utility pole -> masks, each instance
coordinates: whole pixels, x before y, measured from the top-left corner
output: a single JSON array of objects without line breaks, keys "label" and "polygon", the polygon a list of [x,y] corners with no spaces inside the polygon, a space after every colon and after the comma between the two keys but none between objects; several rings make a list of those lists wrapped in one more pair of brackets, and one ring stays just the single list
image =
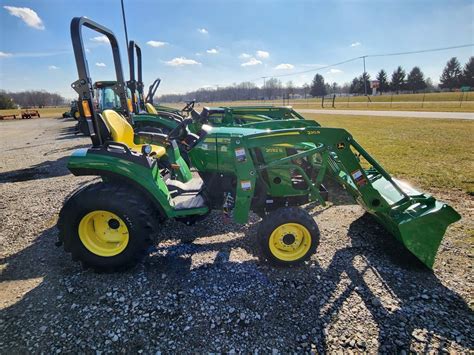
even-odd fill
[{"label": "utility pole", "polygon": [[366,67],[365,60],[366,56],[364,56],[362,57],[363,61],[363,73],[364,87],[364,91],[366,97],[367,95],[367,91],[366,74]]},{"label": "utility pole", "polygon": [[263,99],[265,102],[265,97],[266,81],[266,77],[262,77],[263,81]]}]

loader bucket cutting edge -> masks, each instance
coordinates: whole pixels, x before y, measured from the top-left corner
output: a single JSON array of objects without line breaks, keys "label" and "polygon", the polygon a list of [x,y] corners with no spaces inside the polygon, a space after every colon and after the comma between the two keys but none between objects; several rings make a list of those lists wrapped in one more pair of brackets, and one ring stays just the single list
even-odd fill
[{"label": "loader bucket cutting edge", "polygon": [[[421,193],[412,188],[401,185],[402,189],[410,195],[411,203],[399,205],[395,204],[386,212],[372,212],[381,224],[414,255],[427,266],[432,269],[438,249],[448,226],[453,223],[461,219],[461,217],[453,208],[446,204],[436,200],[430,195]],[[381,182],[377,188],[383,197],[390,201],[394,197],[392,188],[388,189],[386,183]]]}]

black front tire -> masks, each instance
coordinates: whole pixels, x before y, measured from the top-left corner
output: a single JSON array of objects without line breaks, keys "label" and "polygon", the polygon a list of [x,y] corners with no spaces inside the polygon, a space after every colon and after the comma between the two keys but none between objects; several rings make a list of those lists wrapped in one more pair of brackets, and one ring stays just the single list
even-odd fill
[{"label": "black front tire", "polygon": [[[145,197],[124,184],[99,182],[81,188],[75,192],[68,198],[60,212],[58,224],[60,242],[64,245],[65,251],[71,253],[73,261],[80,261],[84,269],[91,268],[98,272],[112,272],[125,270],[137,264],[143,257],[152,240],[157,228],[157,212]],[[79,226],[83,218],[92,211],[108,211],[119,217],[124,223],[128,230],[128,242],[125,248],[119,254],[111,256],[104,256],[98,255],[87,248],[82,241],[79,234]]]},{"label": "black front tire", "polygon": [[[304,210],[298,207],[284,207],[276,210],[263,218],[258,227],[257,234],[260,257],[274,265],[281,266],[292,266],[299,265],[310,258],[315,251],[319,242],[320,231],[314,219]],[[303,235],[301,243],[298,241]],[[269,247],[272,242],[273,246]],[[296,248],[293,250],[289,248]]]}]

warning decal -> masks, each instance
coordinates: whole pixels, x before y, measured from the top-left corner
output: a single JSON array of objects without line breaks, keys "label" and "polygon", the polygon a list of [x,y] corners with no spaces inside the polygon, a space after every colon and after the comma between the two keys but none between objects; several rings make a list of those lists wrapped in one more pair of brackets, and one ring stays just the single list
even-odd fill
[{"label": "warning decal", "polygon": [[359,186],[364,186],[367,182],[361,170],[359,169],[351,173],[353,179],[355,183]]},{"label": "warning decal", "polygon": [[242,190],[247,191],[251,189],[251,181],[249,180],[241,180],[241,186]]},{"label": "warning decal", "polygon": [[246,153],[244,148],[239,148],[235,149],[235,155],[238,162],[242,162],[246,161]]}]

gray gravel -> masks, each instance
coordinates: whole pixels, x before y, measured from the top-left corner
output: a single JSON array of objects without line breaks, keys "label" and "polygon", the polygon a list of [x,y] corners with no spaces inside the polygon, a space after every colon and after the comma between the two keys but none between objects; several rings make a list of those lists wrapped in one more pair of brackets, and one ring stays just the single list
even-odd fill
[{"label": "gray gravel", "polygon": [[57,214],[66,195],[80,185],[93,179],[72,177],[65,168],[67,157],[75,147],[89,145],[89,139],[74,136],[71,131],[74,122],[55,119],[41,119],[15,122],[0,122],[0,195],[1,286],[0,291],[0,353],[18,352],[97,352],[151,353],[187,352],[258,352],[262,353],[352,351],[403,353],[436,351],[473,352],[473,295],[472,260],[473,198],[459,191],[431,191],[457,208],[465,218],[449,230],[443,242],[433,274],[422,267],[341,191],[336,191],[328,208],[307,206],[321,228],[321,241],[316,253],[305,266],[290,269],[274,268],[259,261],[255,252],[256,215],[245,227],[223,222],[220,213],[214,212],[205,220],[191,227],[173,221],[165,222],[160,232],[166,240],[153,246],[144,262],[128,272],[117,274],[97,274],[83,270],[60,248],[55,247]]}]

